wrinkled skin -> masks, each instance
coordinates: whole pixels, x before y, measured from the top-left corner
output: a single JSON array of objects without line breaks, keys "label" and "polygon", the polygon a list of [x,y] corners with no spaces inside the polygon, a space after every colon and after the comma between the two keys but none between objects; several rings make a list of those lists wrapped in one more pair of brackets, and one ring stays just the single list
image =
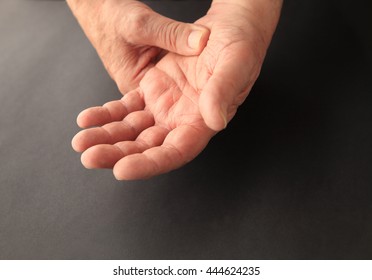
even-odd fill
[{"label": "wrinkled skin", "polygon": [[251,12],[236,4],[228,3],[214,3],[206,16],[195,22],[210,29],[209,41],[199,56],[184,56],[173,53],[167,53],[145,73],[137,88],[129,92],[120,100],[110,102],[100,107],[89,108],[81,113],[78,118],[78,125],[86,129],[78,133],[73,140],[73,146],[76,151],[82,152],[82,162],[86,168],[113,168],[115,178],[125,180],[148,178],[178,168],[196,157],[204,148],[217,131],[223,130],[235,114],[239,105],[245,100],[259,73],[272,33],[267,36],[257,23],[258,17],[246,15]]},{"label": "wrinkled skin", "polygon": [[[209,30],[203,26],[178,22],[160,15],[141,2],[130,0],[66,0],[77,18],[85,33],[96,50],[110,76],[114,79],[121,93],[125,95],[128,91],[136,88],[146,72],[154,66],[161,56],[165,54],[164,50],[188,56],[200,54],[207,42],[209,34]],[[197,30],[201,32],[201,36],[193,39],[200,39],[194,48],[190,48],[188,42],[188,37],[193,30]]]}]

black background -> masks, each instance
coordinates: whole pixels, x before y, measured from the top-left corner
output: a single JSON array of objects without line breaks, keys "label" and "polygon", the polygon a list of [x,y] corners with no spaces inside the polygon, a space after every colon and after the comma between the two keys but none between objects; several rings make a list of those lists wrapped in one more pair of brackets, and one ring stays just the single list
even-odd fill
[{"label": "black background", "polygon": [[[95,53],[64,2],[1,0],[0,6],[0,259],[372,259],[372,35],[370,30],[372,6],[370,1],[285,1],[281,19],[259,79],[250,95],[226,130],[217,135],[199,157],[181,169],[146,181],[116,182],[109,170],[85,170],[70,146],[70,140],[78,130],[74,120],[81,110],[120,97],[115,85],[109,78]],[[154,1],[149,4],[163,14],[185,21],[193,21],[204,13],[208,7],[209,1]]]}]

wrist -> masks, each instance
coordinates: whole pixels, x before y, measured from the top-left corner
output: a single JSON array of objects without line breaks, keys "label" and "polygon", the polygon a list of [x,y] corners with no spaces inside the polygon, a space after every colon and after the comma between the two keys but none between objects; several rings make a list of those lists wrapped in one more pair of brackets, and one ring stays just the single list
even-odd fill
[{"label": "wrist", "polygon": [[106,0],[66,0],[67,3],[73,14],[87,37],[95,48],[97,41],[97,37],[100,37],[100,30],[103,28],[99,28],[100,22],[99,24],[99,19],[102,15],[101,14],[102,8]]},{"label": "wrist", "polygon": [[69,7],[83,29],[85,29],[85,27],[89,25],[89,19],[95,18],[93,17],[98,14],[98,11],[105,1],[106,0],[87,0],[89,1],[83,0],[66,0],[67,3]]},{"label": "wrist", "polygon": [[82,0],[66,0],[67,3],[70,8],[73,12],[80,10],[90,10],[95,8],[99,6],[100,5],[102,5],[105,0],[88,0],[90,1]]},{"label": "wrist", "polygon": [[227,11],[230,11],[232,17],[235,18],[237,16],[245,18],[246,26],[254,27],[255,30],[267,46],[269,45],[273,34],[276,28],[280,15],[283,0],[217,0],[213,0],[212,6],[219,6],[219,10],[223,13]]}]

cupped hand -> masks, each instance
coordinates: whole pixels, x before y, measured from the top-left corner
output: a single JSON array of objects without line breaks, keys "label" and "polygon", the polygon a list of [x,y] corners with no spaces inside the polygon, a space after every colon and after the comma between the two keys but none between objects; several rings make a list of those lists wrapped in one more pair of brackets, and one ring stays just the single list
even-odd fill
[{"label": "cupped hand", "polygon": [[223,129],[235,114],[238,107],[244,100],[257,77],[269,42],[262,34],[260,28],[237,6],[226,4],[217,4],[212,6],[207,15],[196,23],[207,27],[212,31],[207,45],[200,55],[187,57],[171,53],[166,54],[162,59],[147,71],[141,80],[138,88],[127,93],[122,99],[107,103],[100,107],[89,108],[79,115],[77,121],[79,126],[86,129],[80,132],[73,138],[72,145],[76,151],[82,152],[82,164],[88,168],[113,168],[115,178],[125,180],[146,178],[173,170],[185,164],[197,156],[204,148],[217,131]]}]

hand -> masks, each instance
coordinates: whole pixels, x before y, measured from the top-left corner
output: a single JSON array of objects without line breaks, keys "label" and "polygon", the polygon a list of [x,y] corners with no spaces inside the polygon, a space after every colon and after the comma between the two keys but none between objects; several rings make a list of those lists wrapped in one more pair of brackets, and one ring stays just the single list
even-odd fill
[{"label": "hand", "polygon": [[234,116],[239,105],[243,102],[259,73],[262,62],[271,37],[262,33],[261,26],[256,24],[259,18],[246,16],[247,10],[228,2],[214,4],[206,16],[196,22],[211,29],[211,34],[206,47],[199,56],[186,57],[172,53],[166,55],[144,75],[138,88],[127,93],[121,100],[109,102],[101,107],[89,108],[80,114],[77,121],[82,128],[89,128],[80,132],[73,138],[72,145],[76,151],[82,152],[82,164],[88,168],[112,168],[116,179],[137,179],[146,178],[172,170],[185,164],[197,156],[204,148],[216,132],[226,127],[227,123]]},{"label": "hand", "polygon": [[203,26],[178,22],[160,15],[141,2],[130,0],[119,1],[113,0],[108,1],[98,0],[66,0],[86,34],[95,48],[109,74],[115,81],[119,89],[123,94],[132,89],[136,88],[144,75],[158,60],[163,55],[165,50],[184,55],[198,55],[206,45],[210,31]]}]

